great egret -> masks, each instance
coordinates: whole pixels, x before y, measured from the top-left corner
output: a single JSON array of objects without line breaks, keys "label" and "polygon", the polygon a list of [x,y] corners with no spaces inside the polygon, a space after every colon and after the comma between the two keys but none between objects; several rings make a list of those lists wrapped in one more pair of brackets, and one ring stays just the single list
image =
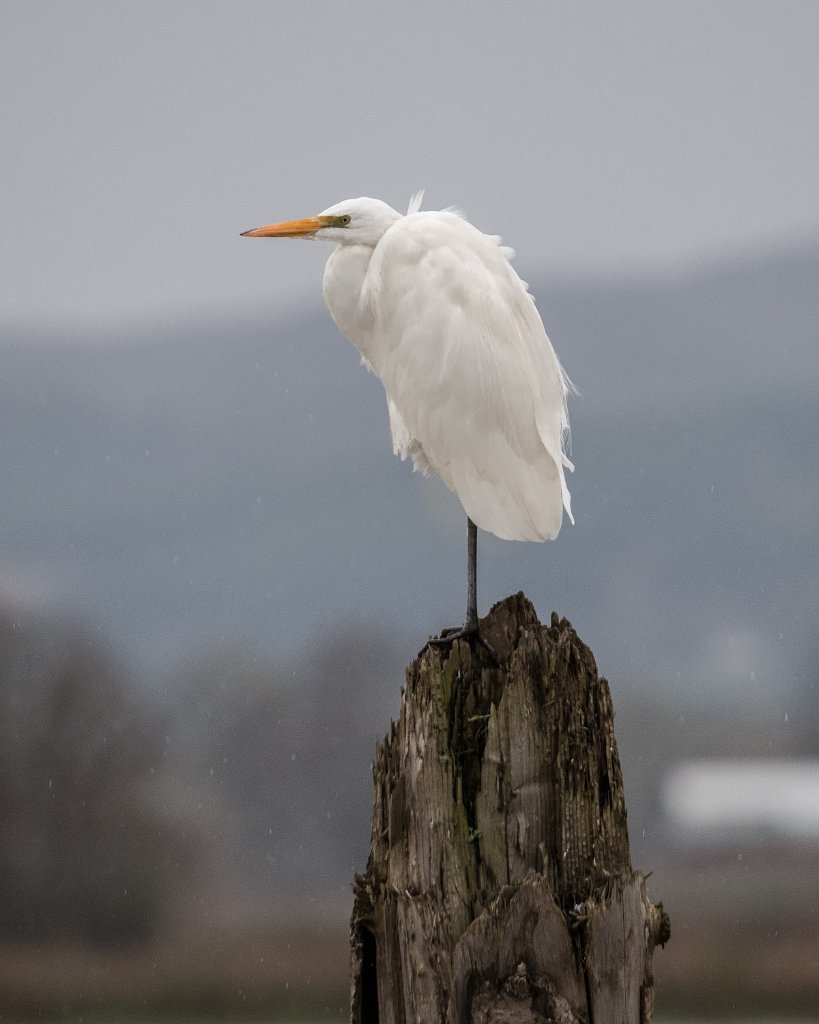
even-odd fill
[{"label": "great egret", "polygon": [[569,386],[528,289],[510,265],[511,250],[501,245],[499,238],[482,233],[454,211],[420,211],[421,193],[412,198],[406,216],[376,198],[345,200],[312,217],[269,225],[245,232],[244,236],[313,238],[338,243],[325,268],[323,291],[332,318],[385,387],[394,453],[412,459],[415,470],[435,473],[460,500],[468,518],[468,594],[466,619],[462,629],[443,631],[438,643],[478,634],[476,571],[477,526],[503,539],[540,541],[558,536],[564,511],[573,522],[563,467],[574,469],[563,450],[568,431],[566,400]]}]

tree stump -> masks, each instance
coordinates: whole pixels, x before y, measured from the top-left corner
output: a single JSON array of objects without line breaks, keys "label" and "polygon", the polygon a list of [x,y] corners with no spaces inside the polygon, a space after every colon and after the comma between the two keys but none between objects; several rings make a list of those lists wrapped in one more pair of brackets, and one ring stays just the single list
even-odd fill
[{"label": "tree stump", "polygon": [[553,1021],[562,1024],[649,1024],[653,1014],[652,951],[669,937],[668,917],[648,900],[643,876],[631,867],[621,771],[613,731],[613,711],[607,680],[598,677],[594,657],[565,619],[543,626],[523,593],[496,604],[480,626],[498,661],[479,645],[456,641],[451,648],[427,647],[408,668],[398,722],[376,749],[371,853],[364,876],[356,876],[351,932],[351,1020],[356,1024],[476,1024]]}]

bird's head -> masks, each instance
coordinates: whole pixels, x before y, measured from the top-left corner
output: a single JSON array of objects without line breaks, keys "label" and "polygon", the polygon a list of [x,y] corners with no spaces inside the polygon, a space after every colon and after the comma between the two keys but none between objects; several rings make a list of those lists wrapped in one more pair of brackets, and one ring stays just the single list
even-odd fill
[{"label": "bird's head", "polygon": [[246,237],[291,237],[312,238],[331,241],[342,245],[353,244],[375,246],[385,232],[401,215],[384,202],[366,197],[343,201],[315,216],[265,226],[242,233]]}]

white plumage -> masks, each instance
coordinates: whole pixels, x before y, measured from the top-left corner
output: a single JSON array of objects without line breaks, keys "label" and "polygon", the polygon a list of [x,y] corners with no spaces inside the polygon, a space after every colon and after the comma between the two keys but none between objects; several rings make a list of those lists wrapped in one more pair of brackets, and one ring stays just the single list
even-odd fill
[{"label": "white plumage", "polygon": [[568,385],[530,293],[509,262],[512,252],[452,211],[422,212],[418,195],[404,216],[379,200],[364,198],[344,201],[313,217],[257,229],[248,235],[313,237],[338,242],[324,270],[324,297],[333,319],[385,386],[394,451],[424,473],[433,472],[458,496],[469,518],[479,527],[507,540],[541,540],[554,538],[560,529],[564,509],[571,519],[570,499],[563,468],[573,468],[563,450],[568,432],[566,401]]}]

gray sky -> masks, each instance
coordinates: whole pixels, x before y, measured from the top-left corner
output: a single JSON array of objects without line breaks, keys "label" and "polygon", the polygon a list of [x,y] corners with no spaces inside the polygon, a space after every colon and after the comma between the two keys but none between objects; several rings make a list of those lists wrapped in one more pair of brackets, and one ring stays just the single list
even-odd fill
[{"label": "gray sky", "polygon": [[326,252],[306,243],[239,240],[238,232],[268,221],[313,213],[343,198],[369,193],[402,207],[415,187],[426,186],[428,208],[457,204],[483,229],[500,233],[518,250],[521,272],[637,271],[783,243],[792,237],[819,238],[819,2],[544,3],[336,2],[45,2],[5,0],[0,6],[0,173],[0,317],[44,326],[154,316],[223,304],[320,302],[319,281]]}]

